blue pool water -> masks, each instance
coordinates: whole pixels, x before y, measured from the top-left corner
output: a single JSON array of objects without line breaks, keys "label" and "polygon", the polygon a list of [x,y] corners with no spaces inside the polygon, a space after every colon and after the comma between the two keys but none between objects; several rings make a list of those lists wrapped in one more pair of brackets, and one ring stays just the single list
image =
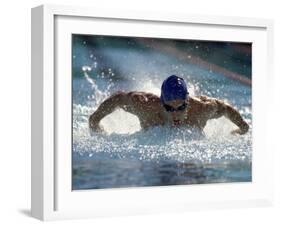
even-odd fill
[{"label": "blue pool water", "polygon": [[[174,58],[158,53],[146,53],[142,54],[132,51],[128,53],[114,50],[104,51],[108,58],[115,59],[115,64],[119,66],[122,79],[116,79],[114,69],[108,67],[105,72],[99,74],[98,69],[100,62],[92,55],[93,60],[91,64],[85,64],[79,75],[73,77],[73,189],[87,189],[150,186],[228,182],[246,182],[251,181],[252,143],[251,129],[252,125],[251,88],[241,84],[211,70],[207,71],[195,65],[186,64]],[[113,93],[119,90],[131,91],[135,90],[151,92],[160,95],[160,88],[163,80],[171,74],[177,74],[185,78],[191,95],[206,95],[227,101],[236,108],[250,125],[250,131],[242,136],[234,136],[229,132],[237,127],[225,118],[210,120],[204,130],[205,136],[189,129],[173,129],[162,127],[155,127],[142,132],[137,117],[118,109],[110,115],[104,118],[101,123],[105,130],[105,134],[90,133],[88,126],[88,118],[97,108],[102,101]]]}]

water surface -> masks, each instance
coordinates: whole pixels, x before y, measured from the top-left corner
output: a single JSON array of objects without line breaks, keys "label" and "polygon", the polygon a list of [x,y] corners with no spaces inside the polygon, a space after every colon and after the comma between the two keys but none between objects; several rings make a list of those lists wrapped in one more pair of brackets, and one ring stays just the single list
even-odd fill
[{"label": "water surface", "polygon": [[[80,48],[89,59],[89,63],[74,73],[73,84],[73,189],[88,189],[169,185],[232,182],[246,182],[251,181],[252,145],[251,127],[252,123],[251,92],[251,87],[239,83],[211,70],[206,70],[194,65],[184,63],[177,59],[160,53],[150,52],[139,53],[139,51],[119,49],[103,49],[103,54],[114,61],[114,65],[118,65],[119,77],[115,78],[116,74],[114,68],[108,67],[101,73],[98,69],[101,63],[94,54]],[[118,90],[131,91],[144,91],[151,92],[159,96],[162,81],[171,74],[177,74],[186,80],[191,95],[206,95],[227,101],[236,108],[250,125],[250,131],[242,136],[229,134],[236,126],[224,117],[209,121],[204,131],[205,136],[191,129],[156,127],[142,131],[137,117],[120,109],[105,117],[101,123],[107,133],[101,134],[96,133],[90,134],[88,127],[88,118],[97,108],[102,101]]]}]

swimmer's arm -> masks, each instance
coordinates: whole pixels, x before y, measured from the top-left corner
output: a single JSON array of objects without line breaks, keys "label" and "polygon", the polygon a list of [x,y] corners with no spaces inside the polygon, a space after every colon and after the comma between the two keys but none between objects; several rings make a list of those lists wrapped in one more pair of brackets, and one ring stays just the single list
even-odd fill
[{"label": "swimmer's arm", "polygon": [[241,135],[247,133],[248,129],[249,131],[249,126],[246,121],[242,118],[241,114],[234,108],[230,105],[222,101],[215,99],[214,99],[210,105],[210,106],[212,109],[212,113],[210,114],[211,118],[218,118],[222,116],[224,116],[227,118],[239,127],[239,129],[234,130],[233,129],[232,134],[235,134],[236,133]]},{"label": "swimmer's arm", "polygon": [[89,125],[90,129],[94,130],[94,131],[98,132],[102,131],[101,126],[100,128],[99,122],[106,116],[114,111],[117,107],[121,107],[122,108],[128,101],[128,96],[123,92],[118,92],[118,93],[111,96],[101,103],[97,110],[89,117]]}]

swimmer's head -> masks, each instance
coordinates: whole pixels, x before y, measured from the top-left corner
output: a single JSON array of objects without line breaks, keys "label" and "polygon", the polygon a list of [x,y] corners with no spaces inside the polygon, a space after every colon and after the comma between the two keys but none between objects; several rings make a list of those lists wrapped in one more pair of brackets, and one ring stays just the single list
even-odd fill
[{"label": "swimmer's head", "polygon": [[162,104],[164,104],[171,101],[182,100],[186,100],[188,97],[188,93],[186,84],[183,78],[179,77],[175,75],[171,75],[165,80],[164,81],[161,88],[161,96],[160,96]]},{"label": "swimmer's head", "polygon": [[162,105],[164,108],[169,114],[167,115],[169,119],[173,126],[178,126],[184,124],[184,121],[186,117],[186,113],[185,113],[188,106],[188,93],[186,84],[183,78],[179,77],[175,75],[171,75],[165,80],[164,81],[161,88],[161,95],[160,100],[161,98]]}]

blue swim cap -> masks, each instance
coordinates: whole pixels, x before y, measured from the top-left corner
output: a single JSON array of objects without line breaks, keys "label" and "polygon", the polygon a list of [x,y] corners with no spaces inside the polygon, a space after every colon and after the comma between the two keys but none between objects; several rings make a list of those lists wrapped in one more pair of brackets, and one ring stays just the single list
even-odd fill
[{"label": "blue swim cap", "polygon": [[188,93],[186,84],[183,78],[179,77],[175,75],[171,75],[165,80],[164,81],[161,88],[161,99],[162,103],[164,103],[168,101],[178,100],[178,99],[182,100],[186,100],[188,97]]}]

